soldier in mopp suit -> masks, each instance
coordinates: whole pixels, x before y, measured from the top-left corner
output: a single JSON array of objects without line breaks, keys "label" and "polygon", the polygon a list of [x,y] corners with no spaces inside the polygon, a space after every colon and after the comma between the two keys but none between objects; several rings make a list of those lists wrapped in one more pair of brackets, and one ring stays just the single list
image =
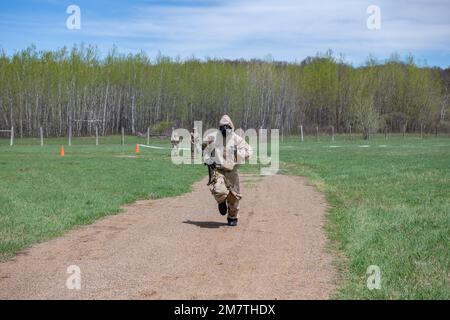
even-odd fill
[{"label": "soldier in mopp suit", "polygon": [[219,212],[223,215],[228,214],[227,220],[230,226],[236,226],[238,221],[239,202],[241,198],[238,170],[239,165],[252,155],[252,148],[245,140],[234,132],[235,126],[228,115],[224,115],[219,122],[219,131],[206,137],[202,144],[204,151],[204,162],[210,164],[214,163],[215,168],[210,187],[211,192],[218,203]]}]

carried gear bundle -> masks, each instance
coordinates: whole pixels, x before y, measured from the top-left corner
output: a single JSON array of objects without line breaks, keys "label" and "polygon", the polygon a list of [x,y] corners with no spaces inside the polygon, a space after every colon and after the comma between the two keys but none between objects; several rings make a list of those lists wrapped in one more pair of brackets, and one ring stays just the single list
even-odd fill
[{"label": "carried gear bundle", "polygon": [[207,184],[210,188],[210,190],[213,195],[215,199],[219,204],[225,201],[228,195],[229,190],[225,182],[225,178],[218,168],[217,164],[215,162],[213,157],[209,157],[204,163],[208,168],[209,179]]}]

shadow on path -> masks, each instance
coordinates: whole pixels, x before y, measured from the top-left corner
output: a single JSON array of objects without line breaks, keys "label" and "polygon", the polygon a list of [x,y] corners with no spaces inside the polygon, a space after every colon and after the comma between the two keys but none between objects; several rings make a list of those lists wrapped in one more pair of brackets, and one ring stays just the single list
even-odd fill
[{"label": "shadow on path", "polygon": [[183,221],[183,223],[194,225],[201,228],[219,228],[225,226],[227,226],[227,223],[223,222],[209,221],[199,221],[185,220],[187,221]]}]

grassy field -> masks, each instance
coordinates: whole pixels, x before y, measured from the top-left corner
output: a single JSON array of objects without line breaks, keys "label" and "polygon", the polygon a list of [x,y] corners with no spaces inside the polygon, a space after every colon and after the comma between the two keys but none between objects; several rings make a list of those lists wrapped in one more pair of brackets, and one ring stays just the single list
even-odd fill
[{"label": "grassy field", "polygon": [[[328,214],[327,229],[330,240],[330,249],[338,255],[337,264],[341,271],[336,298],[429,299],[435,298],[450,299],[450,138],[391,137],[387,142],[382,136],[369,141],[355,140],[349,141],[343,136],[337,136],[333,143],[326,136],[317,141],[312,137],[301,143],[297,137],[285,138],[281,146],[282,173],[305,176],[325,194],[331,207]],[[120,137],[101,138],[101,145],[96,147],[94,138],[74,138],[72,147],[66,147],[66,158],[58,157],[59,146],[66,143],[66,139],[46,139],[46,147],[40,148],[38,139],[17,139],[15,147],[10,148],[6,139],[0,139],[0,257],[5,260],[19,250],[37,242],[54,237],[77,225],[90,223],[103,216],[119,212],[121,204],[132,202],[139,198],[154,198],[172,196],[188,191],[192,183],[206,174],[204,166],[176,166],[171,163],[167,150],[143,149],[139,157],[134,157],[134,143],[144,143],[145,139],[127,137],[127,146],[120,146]],[[382,273],[381,289],[369,291],[366,286],[366,270],[369,265],[378,265]],[[166,141],[151,139],[154,145],[168,146]],[[244,167],[243,171],[256,172],[255,168]]]},{"label": "grassy field", "polygon": [[[3,261],[16,252],[34,243],[60,235],[66,230],[78,225],[88,224],[103,216],[119,212],[122,204],[133,202],[138,199],[158,198],[178,195],[188,191],[193,182],[202,178],[206,170],[200,166],[176,166],[171,163],[168,150],[144,149],[138,157],[134,157],[135,142],[143,143],[145,139],[127,137],[128,145],[120,146],[120,137],[111,137],[102,140],[103,145],[95,146],[95,138],[74,139],[72,147],[65,147],[65,158],[60,158],[59,153],[60,144],[66,143],[66,139],[53,139],[46,141],[47,145],[41,148],[37,139],[17,139],[17,145],[12,147],[6,146],[5,140],[0,146],[0,257]],[[164,145],[162,140],[152,140],[155,145]]]},{"label": "grassy field", "polygon": [[[334,142],[314,140],[300,144],[297,139],[286,139],[281,149],[281,158],[285,173],[307,176],[325,194],[331,206],[328,217],[327,230],[333,246],[341,256],[339,263],[342,275],[337,298],[425,299],[450,299],[450,138],[436,138],[422,139],[415,137],[404,139],[398,137],[387,141],[382,138],[364,142],[360,140],[351,142],[340,139]],[[369,265],[379,265],[382,275],[381,290],[368,290],[366,284],[366,270]]]}]

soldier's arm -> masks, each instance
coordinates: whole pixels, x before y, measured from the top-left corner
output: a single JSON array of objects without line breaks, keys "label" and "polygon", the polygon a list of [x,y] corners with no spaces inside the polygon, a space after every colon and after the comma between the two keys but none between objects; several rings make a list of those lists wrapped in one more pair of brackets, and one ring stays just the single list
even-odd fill
[{"label": "soldier's arm", "polygon": [[243,163],[244,162],[252,156],[253,152],[252,148],[243,138],[239,137],[236,147],[237,162],[239,163]]},{"label": "soldier's arm", "polygon": [[214,142],[214,136],[207,136],[204,140],[203,138],[202,145],[202,150],[203,150],[209,145]]}]

